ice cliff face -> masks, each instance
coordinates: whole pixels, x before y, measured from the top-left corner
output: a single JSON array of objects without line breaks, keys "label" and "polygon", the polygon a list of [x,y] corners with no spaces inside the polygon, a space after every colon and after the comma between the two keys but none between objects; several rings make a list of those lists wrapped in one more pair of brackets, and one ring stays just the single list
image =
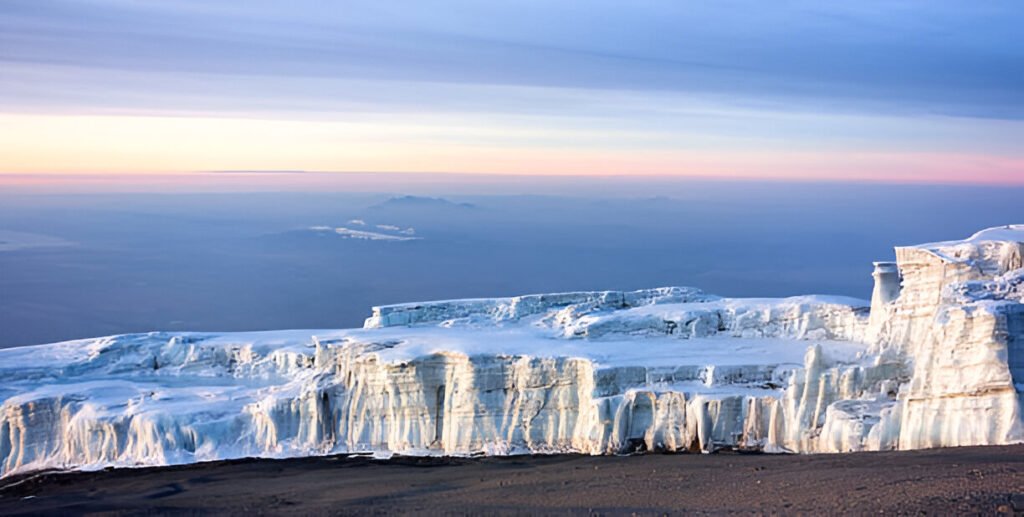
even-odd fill
[{"label": "ice cliff face", "polygon": [[0,351],[0,475],[42,468],[86,468],[113,465],[159,465],[248,456],[276,457],[331,453],[506,454],[525,452],[619,453],[646,450],[709,451],[727,447],[782,452],[831,452],[1018,442],[1024,440],[1021,412],[1024,367],[1024,225],[985,230],[966,240],[896,249],[896,263],[876,263],[874,299],[869,303],[846,298],[813,296],[782,299],[727,299],[687,287],[624,292],[591,292],[407,304],[375,308],[363,329],[219,334],[161,333],[119,336]]},{"label": "ice cliff face", "polygon": [[900,399],[902,422],[898,446],[903,449],[930,447],[1017,442],[1024,440],[1021,417],[1021,402],[1024,389],[1024,302],[1022,280],[1024,276],[1024,224],[984,230],[965,240],[896,248],[897,263],[902,277],[902,288],[898,298],[882,307],[870,332],[872,352],[899,358],[912,367],[912,375],[903,388]]}]

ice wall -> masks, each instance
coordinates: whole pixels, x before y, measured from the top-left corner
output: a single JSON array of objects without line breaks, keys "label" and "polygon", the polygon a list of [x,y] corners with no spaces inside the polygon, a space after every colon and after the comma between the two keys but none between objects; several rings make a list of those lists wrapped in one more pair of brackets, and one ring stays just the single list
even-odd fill
[{"label": "ice wall", "polygon": [[700,451],[735,448],[783,452],[834,452],[1022,442],[1021,405],[1024,377],[1024,225],[985,230],[966,240],[896,248],[896,263],[875,271],[876,289],[869,316],[866,302],[839,297],[810,296],[781,299],[727,299],[684,288],[537,295],[500,299],[433,302],[375,308],[364,329],[221,334],[161,333],[119,336],[0,351],[0,476],[42,468],[85,468],[112,465],[158,465],[249,456],[275,457],[339,453],[475,455],[538,452],[622,453],[647,450]]},{"label": "ice wall", "polygon": [[[158,465],[247,456],[275,457],[333,453],[498,454],[537,452],[619,453],[646,450],[713,450],[724,447],[794,451],[832,450],[841,446],[860,447],[868,432],[850,425],[828,424],[854,435],[838,446],[818,440],[812,430],[828,422],[827,406],[839,396],[881,396],[889,373],[867,365],[834,366],[820,345],[811,348],[804,364],[762,364],[606,366],[586,358],[440,352],[398,362],[382,361],[376,352],[391,345],[338,339],[305,348],[305,353],[267,354],[245,346],[223,346],[198,336],[185,346],[178,336],[156,335],[119,337],[104,343],[99,354],[66,364],[63,370],[75,370],[82,381],[48,385],[6,399],[0,421],[0,458],[4,474],[43,468],[94,467],[110,465]],[[169,355],[166,351],[184,347],[187,353]],[[117,371],[134,363],[134,373]],[[194,370],[197,361],[209,367]]]},{"label": "ice wall", "polygon": [[896,248],[897,261],[903,280],[900,296],[882,308],[885,315],[874,334],[874,348],[878,353],[899,356],[912,367],[912,375],[901,396],[902,415],[899,447],[903,449],[944,446],[999,444],[1024,441],[1021,417],[1022,384],[1021,357],[1024,352],[1024,307],[1020,280],[1024,275],[1024,224],[986,229],[965,240]]}]

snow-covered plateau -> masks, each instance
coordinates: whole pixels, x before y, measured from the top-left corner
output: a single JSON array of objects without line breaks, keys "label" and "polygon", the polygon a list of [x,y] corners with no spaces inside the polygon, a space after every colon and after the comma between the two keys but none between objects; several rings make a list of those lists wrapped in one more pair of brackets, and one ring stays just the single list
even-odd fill
[{"label": "snow-covered plateau", "polygon": [[986,229],[965,240],[896,248],[896,262],[876,262],[872,301],[818,295],[776,299],[720,298],[693,288],[675,287],[626,292],[584,292],[417,303],[376,307],[362,329],[233,333],[154,333],[117,336],[0,350],[0,476],[39,469],[176,464],[247,456],[280,457],[343,453],[456,455],[575,452],[604,455],[649,450],[708,452],[723,448],[806,453],[1014,443],[1024,441],[1024,224]]}]

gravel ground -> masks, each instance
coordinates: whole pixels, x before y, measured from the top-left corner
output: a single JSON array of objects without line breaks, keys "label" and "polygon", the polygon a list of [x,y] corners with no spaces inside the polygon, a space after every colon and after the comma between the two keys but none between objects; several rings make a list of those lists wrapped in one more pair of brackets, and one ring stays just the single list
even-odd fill
[{"label": "gravel ground", "polygon": [[387,461],[339,457],[274,460],[241,460],[172,467],[110,470],[84,473],[48,473],[0,481],[0,514],[244,514],[248,515],[313,514],[544,514],[567,515],[600,514],[879,514],[949,515],[956,514],[1024,514],[1024,445],[836,455],[692,454],[615,457],[568,456],[529,456],[472,459],[398,458]]}]

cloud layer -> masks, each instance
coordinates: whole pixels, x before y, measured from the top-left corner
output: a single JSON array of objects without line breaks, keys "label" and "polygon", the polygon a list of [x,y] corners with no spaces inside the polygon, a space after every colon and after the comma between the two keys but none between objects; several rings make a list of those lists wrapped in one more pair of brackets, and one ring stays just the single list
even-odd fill
[{"label": "cloud layer", "polygon": [[[382,170],[526,173],[622,173],[928,180],[1024,181],[1019,143],[1024,134],[1024,47],[1018,43],[1024,12],[1013,3],[864,1],[845,5],[814,2],[514,2],[226,2],[89,0],[43,2],[12,0],[0,7],[0,123],[26,131],[0,136],[0,168],[6,172],[151,171],[234,169]],[[47,135],[46,149],[34,148],[31,140]],[[164,156],[170,140],[177,152]]]}]

